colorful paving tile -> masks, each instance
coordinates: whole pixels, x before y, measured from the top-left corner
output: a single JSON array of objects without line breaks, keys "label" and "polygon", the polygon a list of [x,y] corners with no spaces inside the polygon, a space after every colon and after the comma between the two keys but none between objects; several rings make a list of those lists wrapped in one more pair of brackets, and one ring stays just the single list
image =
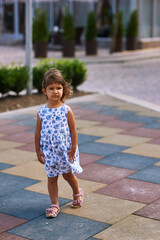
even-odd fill
[{"label": "colorful paving tile", "polygon": [[22,224],[27,222],[28,221],[20,218],[17,218],[12,216],[1,213],[0,214],[0,233],[7,231]]},{"label": "colorful paving tile", "polygon": [[160,184],[160,166],[150,166],[146,168],[137,172],[137,173],[131,175],[127,178],[135,179],[139,180],[144,181]]},{"label": "colorful paving tile", "polygon": [[[22,189],[22,190],[11,192],[9,195],[7,194],[0,198],[0,212],[10,215],[28,220],[34,219],[35,218],[41,215],[43,215],[43,217],[46,221],[45,214],[45,209],[51,206],[50,200],[48,195],[34,192]],[[60,206],[65,204],[71,200],[59,198],[59,202]]]},{"label": "colorful paving tile", "polygon": [[113,154],[107,157],[103,158],[100,160],[96,161],[96,163],[106,165],[110,165],[112,166],[124,168],[134,170],[140,170],[145,168],[158,162],[160,160],[156,158],[154,158],[146,157],[138,155],[123,153],[125,152],[121,152],[119,153]]},{"label": "colorful paving tile", "polygon": [[69,240],[74,239],[78,240],[87,239],[91,237],[110,226],[109,224],[99,222],[71,215],[63,213],[59,213],[58,217],[55,219],[47,219],[43,216],[38,217],[34,220],[30,221],[24,225],[21,226],[9,231],[10,233],[14,234],[31,239],[38,240],[42,239],[45,240],[52,239],[53,237],[53,228],[54,230],[54,238],[57,239],[62,239]]},{"label": "colorful paving tile", "polygon": [[96,193],[103,194],[109,196],[125,199],[132,201],[139,202],[143,203],[148,204],[160,198],[160,185],[147,182],[140,181],[136,180],[130,179],[125,178],[120,180],[101,189],[96,191]]},{"label": "colorful paving tile", "polygon": [[78,209],[72,209],[70,206],[73,198],[71,189],[68,183],[64,180],[62,176],[58,177],[59,197],[59,202],[62,210],[56,219],[45,219],[45,209],[49,207],[51,203],[49,197],[47,187],[47,178],[44,166],[37,161],[34,145],[34,135],[36,120],[36,114],[38,107],[25,109],[21,111],[7,113],[0,116],[0,180],[1,184],[0,189],[0,222],[0,239],[9,240],[22,240],[26,239],[43,240],[53,239],[53,233],[55,239],[67,239],[94,240],[98,239],[117,240],[158,240],[160,233],[159,229],[160,225],[160,179],[159,175],[160,165],[160,152],[159,148],[160,142],[160,113],[155,112],[108,96],[90,95],[86,102],[80,100],[79,98],[70,105],[76,117],[76,125],[79,133],[78,142],[80,153],[80,161],[84,171],[82,174],[77,174],[79,185],[85,192],[83,207]]},{"label": "colorful paving tile", "polygon": [[153,219],[158,220],[160,220],[160,199],[150,204],[139,210],[134,213],[136,215],[144,217]]},{"label": "colorful paving tile", "polygon": [[126,149],[126,147],[109,144],[107,144],[92,142],[94,143],[88,143],[84,145],[84,144],[79,146],[80,151],[81,153],[92,154],[96,155],[105,156],[115,153],[122,151],[125,149]]},{"label": "colorful paving tile", "polygon": [[109,166],[104,165],[100,164],[91,163],[83,167],[83,171],[78,177],[83,179],[90,180],[103,183],[110,184],[119,180],[125,177],[130,175],[135,172],[135,171]]},{"label": "colorful paving tile", "polygon": [[103,231],[94,236],[97,238],[99,238],[103,240],[158,240],[160,235],[160,221],[149,219],[142,217],[131,215],[130,216],[117,223],[106,230]]}]

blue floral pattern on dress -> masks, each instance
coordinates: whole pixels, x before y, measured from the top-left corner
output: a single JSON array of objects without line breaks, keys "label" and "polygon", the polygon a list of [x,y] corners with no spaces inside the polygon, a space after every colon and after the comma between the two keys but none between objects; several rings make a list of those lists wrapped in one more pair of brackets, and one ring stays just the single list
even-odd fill
[{"label": "blue floral pattern on dress", "polygon": [[49,108],[46,106],[42,106],[38,111],[39,116],[41,120],[41,135],[40,144],[41,150],[45,156],[45,166],[47,174],[50,177],[54,177],[60,174],[64,174],[70,172],[72,169],[72,172],[80,173],[83,171],[79,163],[79,154],[78,145],[77,147],[75,155],[75,160],[73,164],[72,162],[71,164],[69,155],[67,155],[67,153],[71,148],[72,147],[71,136],[67,119],[69,106],[65,105],[64,103],[61,107],[55,108]]}]

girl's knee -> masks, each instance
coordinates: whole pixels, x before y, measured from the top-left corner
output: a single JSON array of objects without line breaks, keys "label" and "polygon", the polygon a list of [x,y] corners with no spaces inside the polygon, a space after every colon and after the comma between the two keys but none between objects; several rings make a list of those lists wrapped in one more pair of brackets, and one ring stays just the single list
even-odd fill
[{"label": "girl's knee", "polygon": [[56,183],[58,179],[58,176],[52,178],[48,177],[48,183]]},{"label": "girl's knee", "polygon": [[68,172],[70,173],[63,174],[63,178],[67,181],[73,178],[75,176],[71,173],[73,172]]}]

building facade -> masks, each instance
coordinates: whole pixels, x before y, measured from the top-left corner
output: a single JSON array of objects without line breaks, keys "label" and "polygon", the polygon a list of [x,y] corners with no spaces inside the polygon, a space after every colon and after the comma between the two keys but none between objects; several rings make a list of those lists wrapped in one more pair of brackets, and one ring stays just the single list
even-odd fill
[{"label": "building facade", "polygon": [[[47,10],[47,17],[48,25],[50,32],[54,32],[55,26],[61,29],[62,23],[62,17],[66,7],[68,6],[69,10],[73,15],[76,28],[79,33],[83,35],[87,19],[87,15],[90,10],[94,10],[97,14],[98,37],[99,41],[103,40],[110,41],[110,30],[112,22],[112,18],[115,13],[116,7],[116,0],[32,0],[33,4],[33,16],[34,14],[34,9],[38,7]],[[120,0],[120,9],[123,13],[123,19],[124,25],[126,25],[130,14],[133,10],[137,8],[139,13],[139,29],[138,40],[140,43],[140,48],[153,47],[160,46],[160,0]],[[25,29],[25,0],[0,0],[0,38],[1,42],[14,41],[22,41],[24,37]]]}]

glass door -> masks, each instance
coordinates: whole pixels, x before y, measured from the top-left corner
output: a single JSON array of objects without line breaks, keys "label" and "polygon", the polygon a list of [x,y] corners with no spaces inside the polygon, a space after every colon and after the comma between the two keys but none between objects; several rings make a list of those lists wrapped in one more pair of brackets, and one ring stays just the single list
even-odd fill
[{"label": "glass door", "polygon": [[6,33],[14,33],[14,3],[4,3],[3,8],[4,6],[3,10],[4,8],[3,23],[4,21],[3,32]]}]

